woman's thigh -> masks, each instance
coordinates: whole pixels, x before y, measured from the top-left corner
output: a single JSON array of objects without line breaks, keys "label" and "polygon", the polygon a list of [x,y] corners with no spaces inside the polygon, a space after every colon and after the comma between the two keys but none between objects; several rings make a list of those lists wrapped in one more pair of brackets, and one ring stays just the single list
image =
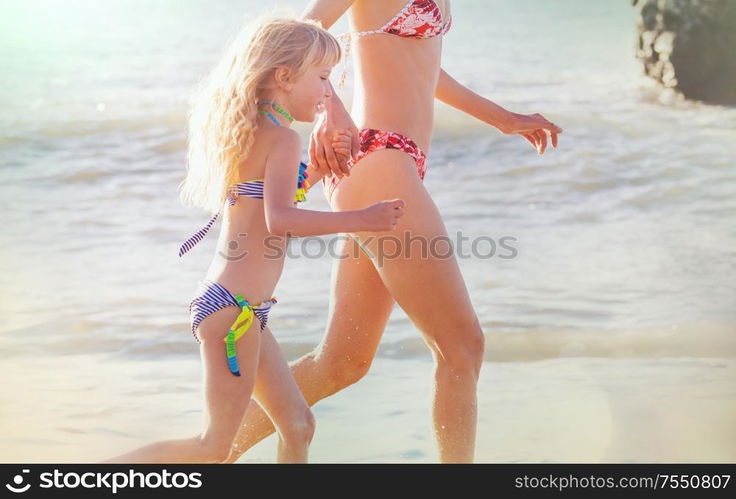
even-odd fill
[{"label": "woman's thigh", "polygon": [[451,345],[457,341],[476,343],[482,341],[480,328],[449,237],[440,213],[418,176],[413,159],[403,152],[395,150],[380,150],[367,155],[351,170],[351,177],[342,180],[333,197],[333,207],[341,210],[363,208],[381,200],[399,198],[405,201],[404,214],[393,232],[358,232],[353,235],[368,254],[389,292],[423,334],[431,348]]}]

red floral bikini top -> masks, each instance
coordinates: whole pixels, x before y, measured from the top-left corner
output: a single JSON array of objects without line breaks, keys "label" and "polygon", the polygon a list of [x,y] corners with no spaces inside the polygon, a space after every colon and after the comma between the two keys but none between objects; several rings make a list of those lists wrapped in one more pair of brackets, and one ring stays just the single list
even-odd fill
[{"label": "red floral bikini top", "polygon": [[345,33],[339,36],[340,39],[347,38],[347,43],[345,53],[345,66],[340,81],[340,86],[343,85],[346,75],[352,37],[376,34],[387,34],[405,37],[425,39],[445,35],[451,27],[452,17],[449,13],[446,21],[442,22],[442,13],[435,0],[411,0],[390,20],[378,29]]},{"label": "red floral bikini top", "polygon": [[383,33],[405,37],[428,38],[443,35],[448,31],[451,25],[451,15],[448,15],[447,21],[443,23],[440,8],[434,0],[410,0],[397,15],[381,27],[375,30],[362,31],[350,33],[354,36]]}]

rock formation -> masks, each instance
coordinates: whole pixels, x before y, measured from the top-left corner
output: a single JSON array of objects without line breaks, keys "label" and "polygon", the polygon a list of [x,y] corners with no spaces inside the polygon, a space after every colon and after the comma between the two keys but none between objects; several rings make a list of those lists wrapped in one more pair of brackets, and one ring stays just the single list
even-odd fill
[{"label": "rock formation", "polygon": [[638,23],[639,38],[637,57],[643,61],[645,73],[660,82],[666,87],[675,89],[688,98],[716,104],[736,105],[736,0],[632,0],[632,4],[640,10],[640,19]]}]

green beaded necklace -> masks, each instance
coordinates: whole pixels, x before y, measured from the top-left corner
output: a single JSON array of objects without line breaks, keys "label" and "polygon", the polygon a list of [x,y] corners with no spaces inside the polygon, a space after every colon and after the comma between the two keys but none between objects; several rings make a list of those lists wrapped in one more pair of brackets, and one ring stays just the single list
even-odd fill
[{"label": "green beaded necklace", "polygon": [[280,127],[282,126],[276,117],[273,116],[270,112],[262,110],[258,110],[259,113],[266,116],[273,121],[276,125]]},{"label": "green beaded necklace", "polygon": [[268,104],[272,106],[275,110],[287,118],[290,122],[294,122],[294,119],[291,115],[275,103],[276,102],[270,101],[258,101],[258,104]]}]

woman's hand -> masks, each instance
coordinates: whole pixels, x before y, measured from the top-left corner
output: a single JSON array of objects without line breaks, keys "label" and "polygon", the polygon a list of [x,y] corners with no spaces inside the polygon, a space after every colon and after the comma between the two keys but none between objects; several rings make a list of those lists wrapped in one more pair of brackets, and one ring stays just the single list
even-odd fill
[{"label": "woman's hand", "polygon": [[547,133],[551,136],[552,146],[556,148],[558,143],[557,135],[563,133],[562,129],[542,116],[538,113],[527,115],[512,113],[512,118],[509,124],[502,129],[503,134],[517,134],[523,137],[537,150],[538,154],[543,154],[547,145]]},{"label": "woman's hand", "polygon": [[[332,136],[332,140],[330,146],[339,164],[347,164],[351,158],[352,134],[346,130],[335,130]],[[324,177],[324,173],[320,168],[310,161],[307,166],[306,172],[310,187],[314,185]]]},{"label": "woman's hand", "polygon": [[[356,157],[359,151],[359,136],[358,131],[350,116],[340,102],[326,106],[326,111],[320,114],[315,127],[310,137],[310,143],[309,152],[310,160],[320,172],[324,176],[330,177],[334,174],[340,178],[349,175],[348,159]],[[336,154],[333,144],[335,138],[343,135],[347,133],[350,139],[346,155],[343,147],[339,147],[340,151]],[[341,138],[338,141],[340,145],[344,143]]]}]

